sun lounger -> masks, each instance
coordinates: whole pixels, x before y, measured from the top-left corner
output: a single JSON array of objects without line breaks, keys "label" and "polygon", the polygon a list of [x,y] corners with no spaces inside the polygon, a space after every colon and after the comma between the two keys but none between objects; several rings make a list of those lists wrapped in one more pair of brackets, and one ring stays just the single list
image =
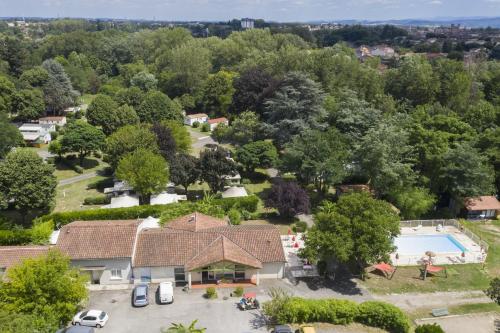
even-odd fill
[{"label": "sun lounger", "polygon": [[420,223],[419,225],[413,228],[414,231],[417,231],[423,227]]},{"label": "sun lounger", "polygon": [[449,312],[447,308],[435,308],[437,309],[432,309],[432,314],[434,317],[438,317],[445,316],[449,315]]},{"label": "sun lounger", "polygon": [[440,224],[438,224],[436,228],[436,231],[439,232],[443,231],[443,226]]},{"label": "sun lounger", "polygon": [[448,256],[447,259],[449,260],[454,264],[458,264],[460,263],[457,259],[450,256]]}]

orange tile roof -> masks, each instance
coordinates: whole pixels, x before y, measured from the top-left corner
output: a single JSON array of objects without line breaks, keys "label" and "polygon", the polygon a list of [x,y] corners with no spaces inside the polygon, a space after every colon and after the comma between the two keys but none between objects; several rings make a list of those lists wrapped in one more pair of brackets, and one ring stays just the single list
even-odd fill
[{"label": "orange tile roof", "polygon": [[34,258],[43,255],[47,253],[50,247],[48,246],[42,246],[28,245],[26,246],[4,246],[0,247],[0,268],[8,268],[12,266],[21,263],[25,259],[30,258]]},{"label": "orange tile roof", "polygon": [[225,122],[229,121],[228,120],[227,118],[223,117],[220,118],[210,119],[209,118],[208,123],[211,124]]},{"label": "orange tile roof", "polygon": [[216,218],[197,212],[174,219],[167,223],[165,227],[171,229],[190,231],[194,232],[202,230],[216,227],[227,226],[229,223],[221,219]]},{"label": "orange tile roof", "polygon": [[500,203],[495,196],[479,196],[481,197],[470,198],[466,198],[465,201],[465,208],[470,211],[494,210],[500,210]]},{"label": "orange tile roof", "polygon": [[133,248],[138,226],[141,222],[137,220],[110,220],[106,221],[77,221],[64,226],[60,231],[56,247],[73,259],[95,259],[118,258],[128,258],[132,257]]},{"label": "orange tile roof", "polygon": [[[186,266],[193,267],[198,266],[202,261],[205,265],[209,261],[217,262],[221,259],[254,267],[260,267],[259,264],[271,262],[286,262],[281,240],[279,229],[274,226],[257,225],[235,226],[227,225],[201,229],[197,231],[188,231],[180,229],[170,228],[171,222],[168,227],[161,229],[151,229],[140,232],[137,242],[136,250],[133,262],[133,267],[178,266]],[[214,243],[218,238],[222,244]]]}]

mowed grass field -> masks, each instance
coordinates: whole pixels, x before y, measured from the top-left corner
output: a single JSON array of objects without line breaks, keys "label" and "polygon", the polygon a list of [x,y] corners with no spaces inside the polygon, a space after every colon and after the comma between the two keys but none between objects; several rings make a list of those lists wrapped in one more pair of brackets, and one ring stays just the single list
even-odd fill
[{"label": "mowed grass field", "polygon": [[380,294],[418,292],[453,291],[476,290],[483,290],[487,288],[491,279],[500,276],[500,220],[485,222],[464,222],[467,227],[478,236],[487,241],[490,246],[485,264],[468,264],[446,265],[448,276],[447,278],[440,274],[436,276],[428,277],[425,281],[420,278],[419,266],[412,266],[408,267],[402,266],[398,267],[391,281],[376,273],[369,273],[366,280],[359,282],[367,287],[371,292]]}]

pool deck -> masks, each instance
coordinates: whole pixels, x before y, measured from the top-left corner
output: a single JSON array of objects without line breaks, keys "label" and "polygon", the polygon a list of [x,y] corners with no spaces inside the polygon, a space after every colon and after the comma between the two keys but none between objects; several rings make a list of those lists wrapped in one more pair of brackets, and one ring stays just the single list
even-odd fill
[{"label": "pool deck", "polygon": [[[445,253],[436,253],[436,256],[432,258],[433,264],[440,265],[457,264],[482,263],[486,259],[486,255],[482,250],[480,246],[454,226],[445,226],[441,231],[437,231],[435,227],[423,227],[417,228],[401,227],[401,236],[418,235],[451,235],[466,248],[465,255],[463,258],[461,252]],[[396,253],[391,254],[391,259],[394,265],[399,266],[409,266],[420,265],[423,263],[422,259],[426,258],[425,253],[418,255],[399,255],[399,259],[396,259]]]}]

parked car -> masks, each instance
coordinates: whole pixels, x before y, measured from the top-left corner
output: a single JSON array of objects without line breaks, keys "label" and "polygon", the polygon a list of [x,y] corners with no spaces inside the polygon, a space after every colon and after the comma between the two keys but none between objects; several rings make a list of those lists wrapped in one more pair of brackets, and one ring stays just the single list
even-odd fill
[{"label": "parked car", "polygon": [[106,312],[99,310],[86,310],[88,311],[83,311],[76,314],[73,319],[72,322],[73,325],[89,326],[93,326],[99,328],[104,327],[109,318]]},{"label": "parked car", "polygon": [[293,333],[292,328],[288,325],[277,325],[279,326],[275,326],[274,330],[271,332],[276,333]]},{"label": "parked car", "polygon": [[149,290],[148,285],[144,284],[143,284],[136,286],[133,291],[133,306],[138,306],[136,307],[143,306],[147,306],[149,303],[148,298],[149,300]]},{"label": "parked car", "polygon": [[158,289],[159,301],[161,304],[170,303],[174,303],[173,286],[172,282],[163,282],[161,283],[160,282]]},{"label": "parked car", "polygon": [[57,331],[55,332],[58,333],[95,333],[95,329],[91,327],[76,326],[72,326],[70,327],[64,328]]},{"label": "parked car", "polygon": [[299,330],[300,333],[316,333],[316,331],[314,327],[309,325],[303,325],[305,326],[301,326]]}]

